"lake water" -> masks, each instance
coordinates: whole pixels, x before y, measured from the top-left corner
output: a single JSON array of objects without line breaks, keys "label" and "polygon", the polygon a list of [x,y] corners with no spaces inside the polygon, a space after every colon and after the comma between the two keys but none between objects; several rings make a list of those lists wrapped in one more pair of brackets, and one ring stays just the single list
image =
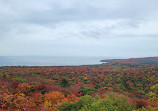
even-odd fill
[{"label": "lake water", "polygon": [[9,56],[0,56],[0,66],[60,66],[77,65],[88,65],[97,64],[101,64],[100,60],[105,59],[104,57],[25,57]]}]

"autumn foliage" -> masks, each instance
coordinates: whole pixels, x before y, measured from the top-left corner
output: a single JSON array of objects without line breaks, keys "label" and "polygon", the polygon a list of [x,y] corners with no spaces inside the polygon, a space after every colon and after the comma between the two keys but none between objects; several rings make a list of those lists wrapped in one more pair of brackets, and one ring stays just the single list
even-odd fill
[{"label": "autumn foliage", "polygon": [[[158,109],[158,65],[154,64],[141,64],[137,62],[124,62],[120,61],[117,61],[106,64],[90,66],[68,66],[62,67],[58,66],[54,67],[36,67],[38,66],[30,67],[25,66],[9,67],[0,67],[0,110],[4,110],[34,111],[54,111],[66,108],[70,109],[79,108],[80,101],[85,101],[89,101],[93,100],[91,107],[86,106],[88,109],[99,108],[102,103],[107,104],[106,100],[111,102],[108,107],[116,108],[120,108],[122,106],[117,102],[123,102],[122,99],[126,100],[126,104],[123,104],[134,110],[146,110],[157,111]],[[111,93],[115,98],[107,94]],[[112,106],[113,102],[119,105],[113,105]],[[85,109],[81,105],[80,109]],[[100,100],[95,98],[99,96]]]}]

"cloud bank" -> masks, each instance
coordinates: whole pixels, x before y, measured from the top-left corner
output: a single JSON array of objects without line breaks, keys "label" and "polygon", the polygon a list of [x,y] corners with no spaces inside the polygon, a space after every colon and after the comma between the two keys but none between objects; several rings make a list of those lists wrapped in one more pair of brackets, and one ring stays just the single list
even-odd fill
[{"label": "cloud bank", "polygon": [[156,50],[158,46],[155,41],[158,41],[158,34],[157,30],[158,26],[158,6],[157,8],[158,0],[139,0],[135,1],[131,0],[85,0],[68,0],[64,1],[60,0],[7,0],[1,0],[0,3],[0,48],[1,50],[0,55],[32,55],[71,56],[127,56],[157,56],[158,54]]}]

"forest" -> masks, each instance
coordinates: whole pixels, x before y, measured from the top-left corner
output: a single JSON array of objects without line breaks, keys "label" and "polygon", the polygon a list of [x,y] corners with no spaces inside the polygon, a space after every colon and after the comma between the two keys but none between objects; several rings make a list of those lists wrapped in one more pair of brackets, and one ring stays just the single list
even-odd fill
[{"label": "forest", "polygon": [[[3,111],[66,111],[158,111],[158,64],[154,62],[155,63],[148,63],[148,61],[143,62],[137,62],[141,59],[133,59],[128,60],[113,60],[106,64],[81,66],[10,66],[0,67],[0,110]],[[154,61],[151,57],[150,60]]]}]

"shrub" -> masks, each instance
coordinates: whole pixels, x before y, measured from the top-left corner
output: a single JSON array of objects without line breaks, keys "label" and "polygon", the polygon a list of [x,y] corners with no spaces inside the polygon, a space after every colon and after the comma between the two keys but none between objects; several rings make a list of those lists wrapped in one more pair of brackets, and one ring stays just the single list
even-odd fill
[{"label": "shrub", "polygon": [[41,84],[49,84],[47,82],[43,82],[42,80]]},{"label": "shrub", "polygon": [[124,96],[120,95],[118,96],[120,97],[116,97],[112,92],[111,94],[107,94],[109,95],[105,98],[104,99],[100,99],[100,97],[96,96],[98,97],[92,97],[88,95],[86,95],[82,97],[77,101],[79,102],[73,103],[65,103],[60,106],[59,111],[130,111],[134,110],[134,106],[128,103],[127,99]]},{"label": "shrub", "polygon": [[7,78],[6,77],[6,74],[4,72],[3,74],[3,79]]},{"label": "shrub", "polygon": [[36,85],[41,83],[35,82],[30,82],[31,85]]},{"label": "shrub", "polygon": [[62,93],[57,91],[52,91],[54,92],[51,92],[47,94],[45,94],[45,100],[51,101],[52,104],[56,104],[64,99],[65,97]]},{"label": "shrub", "polygon": [[81,91],[83,95],[90,95],[95,93],[99,91],[98,90],[94,88],[85,88]]},{"label": "shrub", "polygon": [[54,109],[55,111],[57,107],[58,107],[63,103],[68,101],[62,93],[57,91],[52,91],[54,92],[51,92],[47,94],[44,95],[44,100],[45,100],[44,104],[44,108],[49,108],[54,111]]},{"label": "shrub", "polygon": [[[142,108],[138,109],[138,111],[147,111],[143,106]],[[155,111],[157,111],[156,109]]]},{"label": "shrub", "polygon": [[17,88],[19,84],[19,82],[14,82],[11,84],[12,88]]},{"label": "shrub", "polygon": [[147,107],[148,104],[146,100],[140,99],[134,99],[134,103],[136,104],[136,108],[139,109],[145,107]]},{"label": "shrub", "polygon": [[37,75],[35,74],[28,74],[29,77],[37,77]]},{"label": "shrub", "polygon": [[87,107],[91,107],[91,104],[96,100],[94,98],[88,95],[84,95],[86,96],[81,97],[76,104],[78,110],[79,109],[80,109],[85,106]]},{"label": "shrub", "polygon": [[64,96],[70,95],[71,94],[69,90],[65,89],[64,89],[59,92],[61,92],[65,95]]},{"label": "shrub", "polygon": [[72,110],[76,111],[76,109],[77,109],[75,104],[73,103],[65,102],[67,103],[64,103],[60,106],[59,111],[72,111]]},{"label": "shrub", "polygon": [[111,111],[111,107],[113,109],[117,109],[119,111],[132,111],[134,109],[134,105],[128,103],[127,98],[125,96],[121,95],[119,95],[116,97],[117,96],[112,93],[109,93],[107,97],[106,98],[102,100],[102,104],[100,105],[104,105],[103,104],[106,106],[107,111]]},{"label": "shrub", "polygon": [[62,87],[66,87],[70,86],[67,80],[66,79],[62,79],[60,82],[60,84]]},{"label": "shrub", "polygon": [[21,83],[25,82],[25,80],[20,78],[13,78],[12,80],[15,82],[20,82]]},{"label": "shrub", "polygon": [[29,88],[31,92],[35,92],[37,88],[35,85],[31,85]]},{"label": "shrub", "polygon": [[46,94],[45,93],[50,90],[49,89],[48,85],[42,84],[38,85],[37,84],[37,89],[39,92],[40,90],[42,94]]},{"label": "shrub", "polygon": [[19,84],[17,89],[19,89],[16,91],[20,90],[20,92],[26,94],[27,96],[30,92],[30,85],[25,83],[20,83],[22,84]]}]

